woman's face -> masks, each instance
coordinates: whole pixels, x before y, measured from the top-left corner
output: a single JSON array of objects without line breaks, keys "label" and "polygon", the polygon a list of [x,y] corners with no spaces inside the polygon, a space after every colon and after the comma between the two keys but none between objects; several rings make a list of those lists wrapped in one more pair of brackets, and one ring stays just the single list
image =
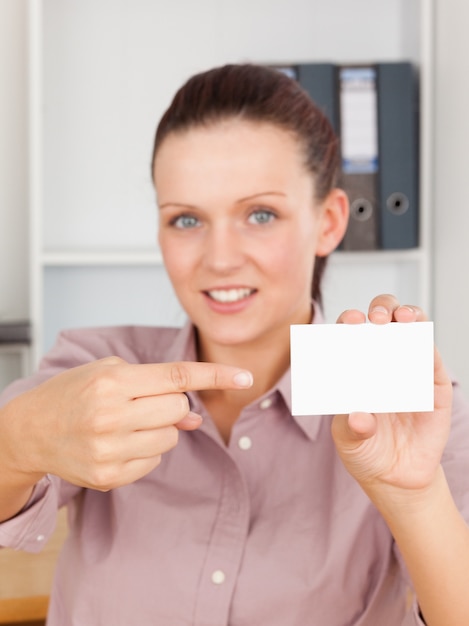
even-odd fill
[{"label": "woman's face", "polygon": [[159,241],[166,268],[181,304],[198,329],[204,341],[224,345],[247,344],[283,334],[291,323],[309,323],[311,315],[310,289],[316,253],[327,254],[337,245],[339,239],[327,242],[331,229],[330,211],[322,205],[316,207],[313,177],[305,168],[300,145],[293,135],[274,125],[234,119],[166,136],[156,156],[154,175],[160,214]]}]

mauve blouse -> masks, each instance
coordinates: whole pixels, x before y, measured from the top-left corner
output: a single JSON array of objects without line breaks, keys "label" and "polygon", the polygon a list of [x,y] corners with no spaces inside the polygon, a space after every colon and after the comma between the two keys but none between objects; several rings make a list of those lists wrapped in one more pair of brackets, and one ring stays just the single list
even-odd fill
[{"label": "mauve blouse", "polygon": [[[337,456],[330,432],[331,416],[292,416],[290,410],[290,372],[286,373],[274,388],[243,410],[233,428],[229,445],[225,445],[195,392],[188,394],[192,408],[203,415],[205,421],[197,431],[181,431],[178,446],[164,455],[160,466],[137,482],[105,493],[73,486],[52,475],[40,481],[24,511],[0,526],[0,545],[38,552],[53,532],[58,507],[68,506],[70,531],[59,560],[51,597],[48,626],[415,626],[422,624],[403,562],[385,522],[356,482],[348,474]],[[65,369],[113,354],[133,363],[195,360],[194,330],[190,324],[182,328],[120,327],[64,331],[33,377],[12,384],[2,395],[2,402]],[[461,512],[469,521],[469,409],[455,384],[452,433],[442,461],[454,497]]]}]

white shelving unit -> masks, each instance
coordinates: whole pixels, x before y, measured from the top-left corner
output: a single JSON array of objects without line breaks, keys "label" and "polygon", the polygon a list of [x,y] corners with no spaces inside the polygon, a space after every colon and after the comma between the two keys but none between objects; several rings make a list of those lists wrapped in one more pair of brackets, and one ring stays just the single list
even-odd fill
[{"label": "white shelving unit", "polygon": [[223,4],[211,0],[177,3],[137,0],[131,3],[85,0],[69,4],[58,0],[29,0],[30,90],[30,222],[31,226],[30,291],[34,362],[50,347],[61,327],[127,323],[180,325],[185,320],[165,273],[156,244],[156,212],[149,169],[154,127],[177,87],[195,71],[226,62],[247,61],[291,63],[319,61],[358,62],[410,59],[419,65],[421,81],[421,176],[420,247],[409,251],[337,252],[330,257],[324,288],[326,318],[331,322],[343,308],[366,307],[370,298],[380,292],[395,292],[404,302],[420,304],[430,313],[430,172],[433,0],[355,0],[292,0],[288,3],[244,0]]},{"label": "white shelving unit", "polygon": [[[24,179],[27,162],[27,105],[26,46],[27,42],[26,23],[26,0],[3,0],[0,4],[0,91],[2,95],[0,99],[0,299],[0,323],[26,319],[29,313],[28,290],[28,261],[27,212],[28,191]],[[23,345],[0,343],[0,390],[12,380],[28,371],[27,363],[24,356],[28,349]]]},{"label": "white shelving unit", "polygon": [[7,376],[12,379],[27,375],[31,370],[30,348],[29,345],[22,343],[6,343],[4,344],[0,344],[0,379],[7,378]]}]

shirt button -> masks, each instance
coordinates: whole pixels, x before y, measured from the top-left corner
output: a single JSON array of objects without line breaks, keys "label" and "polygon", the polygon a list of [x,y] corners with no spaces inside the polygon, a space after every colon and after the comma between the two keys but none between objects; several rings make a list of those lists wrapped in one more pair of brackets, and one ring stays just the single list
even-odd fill
[{"label": "shirt button", "polygon": [[238,445],[241,450],[249,450],[252,446],[252,441],[250,437],[246,436],[242,436],[238,441]]},{"label": "shirt button", "polygon": [[211,579],[213,583],[218,585],[222,584],[225,580],[225,573],[221,570],[215,570],[212,574]]},{"label": "shirt button", "polygon": [[272,404],[272,399],[269,397],[261,401],[259,406],[260,406],[261,409],[265,409],[269,408]]}]

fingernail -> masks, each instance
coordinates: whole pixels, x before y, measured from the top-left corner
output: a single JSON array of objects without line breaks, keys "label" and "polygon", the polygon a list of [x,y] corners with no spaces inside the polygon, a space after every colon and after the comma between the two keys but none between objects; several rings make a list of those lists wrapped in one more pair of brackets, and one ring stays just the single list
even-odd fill
[{"label": "fingernail", "polygon": [[373,306],[372,313],[388,314],[388,310],[383,306],[382,305],[378,305],[374,307]]},{"label": "fingernail", "polygon": [[242,371],[234,375],[233,380],[239,387],[247,388],[252,386],[253,382],[253,377],[251,373],[247,371]]},{"label": "fingernail", "polygon": [[199,414],[192,411],[189,411],[185,418],[186,419],[190,420],[192,422],[201,422],[203,421],[203,417]]}]

